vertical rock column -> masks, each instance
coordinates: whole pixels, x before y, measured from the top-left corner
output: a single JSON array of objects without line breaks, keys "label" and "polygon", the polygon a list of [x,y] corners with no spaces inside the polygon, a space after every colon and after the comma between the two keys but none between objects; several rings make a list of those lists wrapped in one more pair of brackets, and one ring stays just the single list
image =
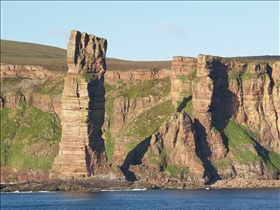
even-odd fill
[{"label": "vertical rock column", "polygon": [[174,56],[172,60],[172,64],[171,69],[172,71],[170,76],[171,82],[171,93],[172,105],[177,108],[178,108],[179,103],[191,96],[191,81],[186,77],[190,77],[190,74],[194,72],[196,70],[197,66],[197,59],[195,58],[176,56]]},{"label": "vertical rock column", "polygon": [[198,139],[198,142],[201,152],[199,156],[204,158],[203,162],[215,161],[220,160],[224,158],[227,152],[225,147],[221,136],[219,132],[215,132],[213,128],[213,112],[211,109],[212,104],[216,97],[214,94],[216,93],[215,89],[214,82],[209,76],[218,70],[214,68],[214,62],[219,62],[219,58],[217,57],[203,55],[199,55],[198,58],[197,68],[197,72],[196,76],[200,79],[192,85],[192,94],[193,96],[192,101],[194,109],[193,112],[193,117],[192,115],[194,121]]},{"label": "vertical rock column", "polygon": [[55,159],[50,175],[50,179],[77,179],[95,174],[103,173],[106,168],[107,159],[106,158],[104,142],[101,129],[104,121],[105,105],[105,101],[104,74],[106,70],[106,61],[105,61],[107,45],[107,40],[102,38],[72,30],[70,34],[67,51],[67,55],[68,71],[65,80],[64,89],[62,95],[62,116],[61,120],[62,128],[62,137],[58,156]]}]

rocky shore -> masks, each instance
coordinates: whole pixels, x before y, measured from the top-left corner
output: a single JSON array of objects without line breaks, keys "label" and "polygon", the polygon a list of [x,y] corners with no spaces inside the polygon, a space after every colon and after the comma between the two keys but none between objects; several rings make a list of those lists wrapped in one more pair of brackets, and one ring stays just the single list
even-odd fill
[{"label": "rocky shore", "polygon": [[251,179],[235,178],[236,179],[226,180],[219,180],[210,186],[210,188],[217,189],[242,189],[263,188],[279,188],[280,190],[280,180],[255,180]]},{"label": "rocky shore", "polygon": [[95,192],[103,190],[122,190],[145,189],[161,189],[165,190],[170,189],[183,189],[187,190],[196,189],[249,189],[272,188],[276,188],[280,189],[280,180],[249,180],[238,178],[231,180],[219,180],[211,185],[198,185],[182,183],[178,183],[174,185],[165,185],[159,186],[146,182],[139,181],[131,182],[122,180],[98,179],[94,178],[89,180],[75,181],[61,181],[37,182],[16,184],[14,183],[5,184],[1,184],[1,192],[9,192],[20,191],[18,192],[31,191],[35,192],[42,191],[56,191],[79,192]]},{"label": "rocky shore", "polygon": [[17,191],[21,192],[28,191],[52,191],[87,192],[93,192],[103,190],[118,190],[137,189],[141,189],[145,188],[147,189],[151,189],[155,187],[148,183],[142,182],[134,182],[114,180],[98,179],[90,179],[92,180],[74,181],[69,182],[65,181],[52,181],[39,183],[39,182],[26,183],[16,184],[15,183],[9,184],[1,184],[1,192],[10,192]]}]

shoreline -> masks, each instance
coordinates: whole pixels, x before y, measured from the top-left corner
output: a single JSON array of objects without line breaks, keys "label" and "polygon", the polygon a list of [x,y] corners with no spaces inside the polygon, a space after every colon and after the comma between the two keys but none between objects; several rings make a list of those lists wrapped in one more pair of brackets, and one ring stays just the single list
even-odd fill
[{"label": "shoreline", "polygon": [[209,186],[213,189],[255,189],[272,188],[276,188],[280,189],[280,180],[256,180],[252,179],[234,178],[236,179],[228,180],[218,180],[213,184]]},{"label": "shoreline", "polygon": [[280,189],[280,180],[250,180],[239,178],[231,180],[217,180],[214,184],[208,185],[181,185],[168,186],[166,185],[158,186],[147,182],[137,181],[134,182],[115,180],[98,179],[70,181],[70,182],[58,180],[54,181],[43,182],[36,182],[16,184],[1,184],[0,192],[45,192],[90,192],[113,191],[122,191],[153,190],[208,190],[231,189]]}]

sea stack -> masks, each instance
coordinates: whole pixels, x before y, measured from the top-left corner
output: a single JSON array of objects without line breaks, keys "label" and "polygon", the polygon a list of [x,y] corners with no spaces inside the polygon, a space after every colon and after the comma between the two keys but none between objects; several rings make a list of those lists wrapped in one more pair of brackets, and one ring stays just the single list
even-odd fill
[{"label": "sea stack", "polygon": [[96,36],[74,30],[72,30],[70,34],[67,51],[67,57],[68,71],[65,79],[64,88],[62,95],[62,115],[61,119],[62,129],[62,134],[59,153],[56,157],[50,172],[50,179],[56,179],[67,180],[80,179],[92,175],[104,173],[107,167],[107,161],[101,128],[104,122],[105,106],[104,74],[106,71],[106,60],[107,40]]}]

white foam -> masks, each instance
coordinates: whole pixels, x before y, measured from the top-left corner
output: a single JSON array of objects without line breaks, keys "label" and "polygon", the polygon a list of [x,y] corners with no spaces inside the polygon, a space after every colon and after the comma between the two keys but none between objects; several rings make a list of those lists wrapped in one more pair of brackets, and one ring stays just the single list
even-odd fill
[{"label": "white foam", "polygon": [[143,188],[139,189],[130,189],[133,191],[141,191],[146,190],[146,188]]},{"label": "white foam", "polygon": [[57,191],[38,191],[38,193],[55,193]]},{"label": "white foam", "polygon": [[99,191],[104,192],[117,191],[142,191],[147,189],[145,188],[141,188],[137,189],[130,189],[116,190],[104,189],[106,190],[101,190]]},{"label": "white foam", "polygon": [[3,193],[54,193],[57,191],[21,191],[15,190],[17,191],[5,192],[0,192]]},{"label": "white foam", "polygon": [[21,191],[15,190],[17,191],[7,192],[10,193],[33,193],[33,191]]}]

